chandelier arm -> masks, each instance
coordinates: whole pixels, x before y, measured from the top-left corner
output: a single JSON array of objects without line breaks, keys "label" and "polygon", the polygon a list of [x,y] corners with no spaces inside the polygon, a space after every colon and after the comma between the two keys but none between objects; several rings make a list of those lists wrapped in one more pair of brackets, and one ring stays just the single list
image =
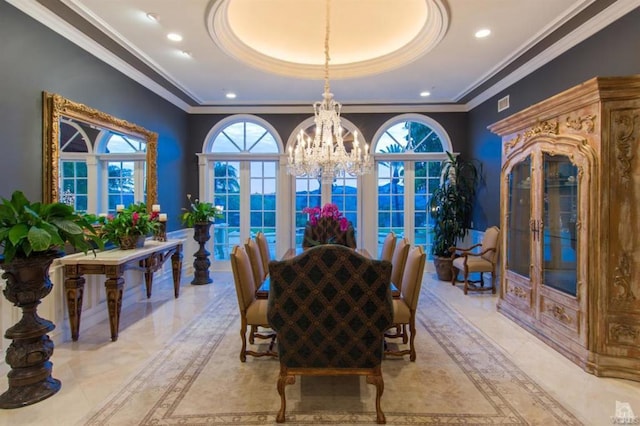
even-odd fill
[{"label": "chandelier arm", "polygon": [[335,178],[348,175],[358,176],[372,172],[373,167],[367,144],[361,150],[355,131],[350,153],[345,149],[340,118],[342,105],[334,99],[330,92],[329,77],[329,67],[330,55],[329,51],[331,0],[326,0],[326,27],[324,45],[325,60],[324,65],[324,88],[323,101],[313,103],[314,114],[315,134],[312,140],[301,130],[294,147],[289,147],[289,152],[287,170],[289,174],[314,178],[322,178],[323,183],[331,183]]}]

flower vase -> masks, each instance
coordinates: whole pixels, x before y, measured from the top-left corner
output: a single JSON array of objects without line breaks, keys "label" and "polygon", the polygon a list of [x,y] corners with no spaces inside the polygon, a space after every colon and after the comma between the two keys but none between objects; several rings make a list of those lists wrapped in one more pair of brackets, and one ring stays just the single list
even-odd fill
[{"label": "flower vase", "polygon": [[213,281],[209,275],[209,270],[211,263],[209,258],[210,254],[205,247],[210,238],[210,228],[213,222],[208,222],[204,223],[198,223],[194,224],[194,239],[199,245],[199,250],[194,253],[195,260],[194,261],[194,277],[191,284],[196,285],[202,285],[211,283]]},{"label": "flower vase", "polygon": [[128,250],[138,248],[143,248],[145,243],[146,237],[143,235],[127,235],[119,238],[118,246],[122,250]]},{"label": "flower vase", "polygon": [[6,330],[5,337],[13,340],[6,352],[6,362],[11,368],[8,374],[9,389],[0,396],[0,408],[7,409],[18,408],[39,402],[57,393],[61,387],[61,382],[51,376],[52,364],[49,359],[53,353],[54,345],[47,334],[56,328],[51,321],[38,317],[37,308],[41,299],[50,293],[53,286],[49,277],[49,268],[54,259],[63,256],[63,252],[51,250],[42,255],[33,256],[26,258],[15,258],[9,263],[0,262],[0,266],[5,272],[1,275],[6,281],[6,286],[3,291],[4,297],[22,310],[22,318],[14,325]]}]

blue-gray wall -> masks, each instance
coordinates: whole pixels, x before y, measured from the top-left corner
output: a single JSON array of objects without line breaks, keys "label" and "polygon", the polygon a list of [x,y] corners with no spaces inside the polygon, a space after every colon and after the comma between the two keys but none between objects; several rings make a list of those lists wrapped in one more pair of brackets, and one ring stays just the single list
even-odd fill
[{"label": "blue-gray wall", "polygon": [[[596,76],[620,76],[640,73],[640,7],[607,27],[469,112],[468,117],[470,141],[468,154],[482,162],[485,172],[485,184],[480,190],[474,217],[474,228],[483,229],[492,225],[499,225],[499,206],[500,202],[499,183],[501,160],[501,139],[487,130],[487,126],[513,114],[529,106]],[[497,112],[497,100],[506,95],[510,95],[510,108],[500,113]]]},{"label": "blue-gray wall", "polygon": [[42,91],[55,93],[142,126],[159,134],[158,149],[158,177],[159,201],[170,218],[169,229],[178,228],[180,208],[186,204],[183,196],[186,192],[185,177],[187,164],[184,151],[187,134],[187,117],[186,113],[28,16],[4,1],[0,1],[0,146],[1,153],[0,180],[0,196],[7,197],[16,189],[22,190],[32,201],[42,199]]},{"label": "blue-gray wall", "polygon": [[[31,199],[40,199],[42,195],[42,125],[41,94],[43,90],[56,93],[140,125],[159,134],[158,155],[159,202],[170,217],[169,229],[179,228],[178,215],[185,203],[185,193],[198,193],[198,177],[196,152],[200,152],[205,137],[210,128],[227,115],[187,114],[8,4],[0,0],[0,148],[2,152],[0,171],[0,196],[6,197],[15,189],[22,189]],[[530,105],[595,76],[640,74],[640,7],[468,113],[432,113],[426,114],[441,123],[451,137],[455,150],[482,163],[485,183],[480,187],[473,228],[480,229],[499,223],[500,138],[486,130],[487,126]],[[308,114],[258,114],[272,124],[285,141],[297,124],[311,115],[311,104]],[[397,114],[344,114],[359,128],[369,142],[381,124]],[[496,110],[497,98],[510,94],[511,108],[501,113]]]}]

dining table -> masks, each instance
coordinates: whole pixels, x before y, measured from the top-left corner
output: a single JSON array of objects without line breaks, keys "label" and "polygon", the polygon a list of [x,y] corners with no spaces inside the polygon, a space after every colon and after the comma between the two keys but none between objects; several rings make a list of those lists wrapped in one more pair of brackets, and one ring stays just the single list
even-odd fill
[{"label": "dining table", "polygon": [[[265,279],[261,284],[256,291],[255,296],[258,299],[268,299],[270,284],[270,278],[268,275]],[[285,260],[290,259],[302,253],[305,250],[301,247],[293,247],[288,249],[282,257],[281,260]],[[396,285],[391,281],[391,293],[393,298],[400,298],[400,291]],[[359,253],[366,257],[371,258],[370,252],[364,248],[356,248],[355,250]]]}]

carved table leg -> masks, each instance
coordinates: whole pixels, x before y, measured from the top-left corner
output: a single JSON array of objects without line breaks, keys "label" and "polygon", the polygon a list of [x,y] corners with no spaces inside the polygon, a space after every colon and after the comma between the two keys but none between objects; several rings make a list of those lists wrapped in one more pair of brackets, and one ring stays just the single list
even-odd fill
[{"label": "carved table leg", "polygon": [[152,265],[149,264],[149,259],[146,259],[143,261],[145,270],[144,272],[144,276],[146,289],[146,293],[148,300],[151,296],[152,292],[153,279],[154,271]]},{"label": "carved table leg", "polygon": [[65,272],[66,278],[64,282],[69,318],[72,340],[77,341],[79,337],[80,322],[82,311],[83,297],[85,281],[85,278],[79,274],[79,267],[76,265],[67,265],[65,268]]},{"label": "carved table leg", "polygon": [[177,298],[179,297],[181,277],[182,267],[182,257],[183,259],[182,250],[182,245],[178,244],[176,247],[174,252],[171,257],[172,268],[174,288],[174,297]]},{"label": "carved table leg", "polygon": [[111,337],[112,341],[116,341],[118,337],[119,326],[122,302],[123,291],[124,285],[123,270],[122,266],[108,266],[106,272],[107,279],[105,285],[109,315],[109,319],[111,332]]}]

